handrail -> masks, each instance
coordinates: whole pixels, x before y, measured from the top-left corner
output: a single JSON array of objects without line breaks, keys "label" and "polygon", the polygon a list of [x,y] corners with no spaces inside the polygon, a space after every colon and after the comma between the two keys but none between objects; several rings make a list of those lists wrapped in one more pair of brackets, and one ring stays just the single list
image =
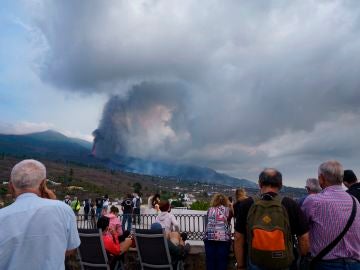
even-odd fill
[{"label": "handrail", "polygon": [[[175,218],[176,218],[180,225],[180,232],[186,232],[189,240],[203,240],[205,234],[207,217],[206,214],[182,214],[174,214]],[[155,222],[157,215],[155,214],[142,214],[138,215],[132,215],[132,227],[140,229],[146,229],[150,228],[151,224]],[[77,217],[77,224],[78,228],[96,228],[96,217],[87,216],[87,217],[83,214],[78,214]],[[122,215],[119,215],[120,220],[122,220]],[[138,222],[140,219],[140,223]]]}]

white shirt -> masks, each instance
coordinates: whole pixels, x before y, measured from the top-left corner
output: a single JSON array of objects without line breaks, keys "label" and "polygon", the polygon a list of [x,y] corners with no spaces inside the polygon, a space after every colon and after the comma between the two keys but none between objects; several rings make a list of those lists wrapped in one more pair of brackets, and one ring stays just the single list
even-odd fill
[{"label": "white shirt", "polygon": [[12,204],[0,210],[0,269],[30,269],[34,270],[41,269],[61,270],[65,269],[64,263],[65,257],[65,251],[77,248],[80,244],[75,215],[71,208],[63,202],[55,200],[43,199],[32,193],[24,193],[17,197],[16,201]]},{"label": "white shirt", "polygon": [[165,229],[165,232],[170,232],[174,230],[173,227],[179,227],[179,224],[176,219],[174,215],[170,213],[166,212],[161,212],[156,218],[156,222],[160,223],[163,229]]}]

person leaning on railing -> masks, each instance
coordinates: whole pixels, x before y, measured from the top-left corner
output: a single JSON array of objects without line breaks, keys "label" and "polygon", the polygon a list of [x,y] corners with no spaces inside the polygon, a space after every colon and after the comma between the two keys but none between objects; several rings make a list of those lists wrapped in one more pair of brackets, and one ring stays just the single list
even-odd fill
[{"label": "person leaning on railing", "polygon": [[228,256],[230,248],[231,242],[231,237],[230,222],[232,214],[231,213],[231,208],[229,208],[229,202],[227,197],[222,194],[215,194],[212,199],[210,206],[207,213],[207,220],[206,231],[204,240],[206,257],[206,270],[223,270],[227,269]]}]

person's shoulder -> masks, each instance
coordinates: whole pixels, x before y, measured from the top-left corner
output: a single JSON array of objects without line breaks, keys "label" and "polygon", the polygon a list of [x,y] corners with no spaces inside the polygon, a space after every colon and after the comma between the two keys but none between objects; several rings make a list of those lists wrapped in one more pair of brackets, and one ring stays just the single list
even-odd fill
[{"label": "person's shoulder", "polygon": [[253,197],[249,197],[243,200],[244,201],[239,202],[239,207],[249,207],[254,203],[254,199]]}]

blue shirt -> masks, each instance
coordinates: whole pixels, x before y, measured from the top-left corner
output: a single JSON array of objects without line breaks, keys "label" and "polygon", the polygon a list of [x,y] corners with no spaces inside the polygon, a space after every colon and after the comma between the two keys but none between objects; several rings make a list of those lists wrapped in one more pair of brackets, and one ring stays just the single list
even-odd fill
[{"label": "blue shirt", "polygon": [[30,269],[35,270],[39,269],[60,270],[64,270],[65,251],[77,248],[80,244],[75,215],[70,207],[63,202],[55,200],[43,199],[32,193],[24,193],[17,197],[16,201],[12,204],[0,210],[0,269]]}]

